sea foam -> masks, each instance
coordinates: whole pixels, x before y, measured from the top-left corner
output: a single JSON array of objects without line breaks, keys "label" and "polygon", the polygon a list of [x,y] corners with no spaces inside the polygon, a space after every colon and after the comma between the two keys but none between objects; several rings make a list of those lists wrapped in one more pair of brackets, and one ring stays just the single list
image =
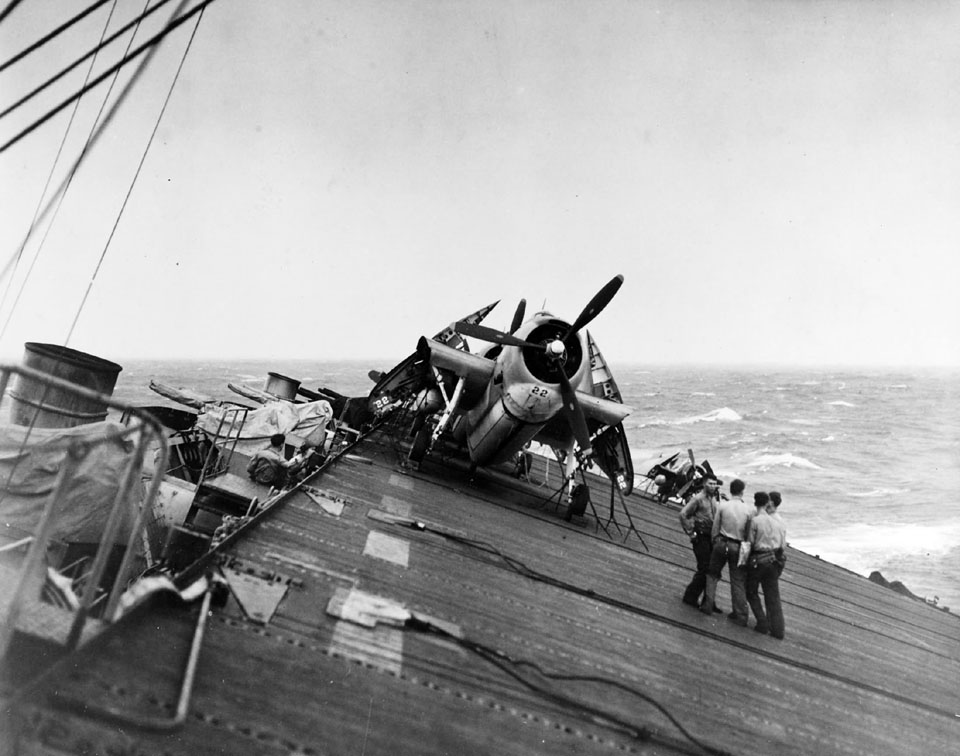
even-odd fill
[{"label": "sea foam", "polygon": [[909,493],[909,489],[878,488],[865,492],[848,492],[847,495],[856,498],[874,498],[888,496],[896,496]]},{"label": "sea foam", "polygon": [[675,421],[670,424],[677,425],[685,425],[703,422],[730,421],[735,422],[743,419],[736,411],[727,407],[724,407],[705,414],[682,419]]},{"label": "sea foam", "polygon": [[765,471],[775,467],[794,467],[808,469],[819,470],[823,468],[803,457],[789,453],[774,454],[766,453],[759,453],[757,457],[746,464],[747,467],[760,469],[761,471]]}]

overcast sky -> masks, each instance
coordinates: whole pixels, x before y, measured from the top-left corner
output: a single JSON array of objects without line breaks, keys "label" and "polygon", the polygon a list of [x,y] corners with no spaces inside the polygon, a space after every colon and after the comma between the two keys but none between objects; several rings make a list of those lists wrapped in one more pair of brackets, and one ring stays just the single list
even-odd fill
[{"label": "overcast sky", "polygon": [[[520,297],[572,320],[603,283],[622,272],[626,284],[590,328],[610,362],[910,366],[960,364],[960,4],[941,2],[481,2],[471,1],[273,2],[218,0],[206,12],[150,151],[110,244],[106,244],[189,36],[189,25],[170,37],[73,180],[51,227],[41,226],[3,286],[1,355],[18,359],[24,340],[63,343],[102,253],[107,250],[69,345],[117,361],[139,357],[398,358],[413,350],[417,339],[494,300],[503,300],[486,323],[505,328]],[[71,117],[68,109],[0,156],[0,260],[5,266],[21,245]],[[67,36],[0,74],[0,98],[5,106],[96,43],[110,9],[107,4]],[[0,26],[0,56],[4,60],[84,6],[79,2],[22,3]],[[3,142],[83,82],[83,65],[66,83],[0,121]],[[106,92],[106,83],[83,100],[56,169],[56,184],[75,157]],[[133,16],[144,3],[120,1],[110,29]]]}]

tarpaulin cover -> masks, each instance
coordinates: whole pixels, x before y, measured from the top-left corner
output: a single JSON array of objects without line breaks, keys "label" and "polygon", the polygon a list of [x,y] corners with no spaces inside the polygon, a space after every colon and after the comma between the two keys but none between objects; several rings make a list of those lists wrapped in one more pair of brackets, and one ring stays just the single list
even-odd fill
[{"label": "tarpaulin cover", "polygon": [[[241,452],[251,453],[263,447],[272,434],[281,433],[286,434],[293,433],[318,445],[322,444],[325,428],[334,415],[330,403],[324,400],[296,404],[278,399],[249,412],[243,426],[239,431],[239,439],[236,449]],[[207,405],[204,412],[199,415],[196,426],[210,435],[225,438],[237,437],[237,430],[230,431],[230,408],[215,407]]]},{"label": "tarpaulin cover", "polygon": [[[58,474],[67,454],[66,441],[72,439],[84,440],[86,452],[76,469],[59,502],[52,537],[66,542],[95,543],[100,541],[110,511],[122,482],[124,470],[131,463],[135,448],[131,439],[108,438],[125,428],[111,420],[70,428],[34,428],[12,425],[0,425],[0,526],[10,532],[33,533],[56,482]],[[142,500],[143,490],[138,477],[122,507],[122,514],[116,542],[125,543]]]}]

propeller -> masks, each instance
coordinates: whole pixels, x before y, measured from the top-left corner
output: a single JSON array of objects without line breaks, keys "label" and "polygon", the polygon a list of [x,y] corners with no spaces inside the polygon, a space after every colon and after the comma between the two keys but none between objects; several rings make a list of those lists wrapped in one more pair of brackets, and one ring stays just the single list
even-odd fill
[{"label": "propeller", "polygon": [[558,373],[560,381],[561,395],[563,402],[563,411],[573,431],[582,454],[586,457],[592,456],[593,451],[591,441],[591,437],[584,414],[577,398],[576,393],[564,371],[560,369]]},{"label": "propeller", "polygon": [[569,336],[577,332],[590,323],[609,303],[623,284],[624,278],[622,274],[618,274],[599,290],[586,306],[576,320],[569,328],[561,341],[566,341]]},{"label": "propeller", "polygon": [[542,349],[543,345],[525,341],[506,333],[484,326],[469,323],[462,321],[458,321],[453,326],[454,330],[459,334],[473,337],[481,340],[506,346],[527,347],[538,349]]},{"label": "propeller", "polygon": [[565,414],[584,456],[589,457],[593,454],[590,434],[583,411],[576,396],[575,392],[563,367],[562,362],[566,349],[566,341],[592,321],[610,302],[623,284],[624,278],[622,274],[618,274],[600,289],[584,308],[562,338],[547,345],[547,350],[556,360],[556,369],[559,379]]},{"label": "propeller", "polygon": [[526,300],[521,298],[515,311],[509,332],[511,334],[515,333],[523,322],[525,312]]}]

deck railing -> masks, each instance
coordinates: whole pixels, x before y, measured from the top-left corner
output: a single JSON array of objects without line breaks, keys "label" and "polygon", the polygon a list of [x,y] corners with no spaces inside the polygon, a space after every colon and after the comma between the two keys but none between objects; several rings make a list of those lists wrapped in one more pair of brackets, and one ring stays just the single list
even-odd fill
[{"label": "deck railing", "polygon": [[[89,619],[95,616],[108,623],[115,615],[120,599],[135,575],[137,555],[142,553],[143,536],[167,462],[168,447],[163,427],[149,413],[97,392],[25,366],[0,365],[0,406],[4,402],[11,378],[18,375],[44,391],[55,390],[88,402],[98,402],[128,418],[127,425],[112,424],[92,438],[66,428],[63,434],[38,433],[33,426],[23,426],[23,437],[17,448],[4,450],[14,455],[14,466],[0,483],[0,506],[9,493],[17,466],[28,464],[33,454],[60,455],[56,479],[47,497],[31,534],[22,540],[27,553],[7,571],[15,574],[0,603],[0,659],[4,656],[16,631],[38,632],[72,650],[81,642]],[[61,567],[47,564],[48,550],[63,514],[63,505],[78,480],[78,470],[85,459],[101,445],[119,445],[130,450],[121,468],[93,557],[70,566],[70,588],[77,600],[52,602],[42,599],[49,567]],[[142,483],[145,456],[152,453],[154,473],[131,520],[127,540],[122,543],[121,528]],[[36,617],[53,627],[37,628]]]}]

